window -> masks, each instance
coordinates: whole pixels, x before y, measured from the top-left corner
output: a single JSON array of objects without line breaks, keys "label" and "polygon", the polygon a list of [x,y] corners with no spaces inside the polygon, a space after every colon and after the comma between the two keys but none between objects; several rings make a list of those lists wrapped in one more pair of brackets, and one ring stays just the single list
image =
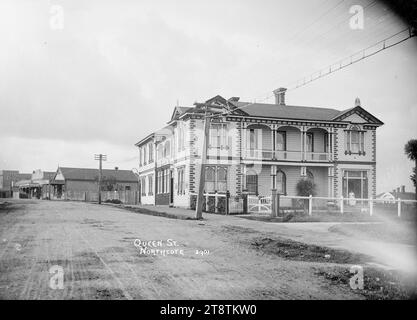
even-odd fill
[{"label": "window", "polygon": [[153,161],[153,145],[151,142],[149,145],[149,163],[152,163]]},{"label": "window", "polygon": [[125,186],[125,191],[130,191],[131,189],[131,187],[129,186]]},{"label": "window", "polygon": [[286,132],[282,131],[277,131],[275,136],[276,138],[276,150],[279,151],[285,151],[287,150],[286,141]]},{"label": "window", "polygon": [[246,187],[248,191],[249,194],[253,194],[257,195],[258,193],[258,175],[254,172],[250,171],[246,176]]},{"label": "window", "polygon": [[141,180],[141,194],[142,196],[146,196],[146,182],[145,177],[142,177]]},{"label": "window", "polygon": [[225,148],[227,147],[226,136],[226,124],[220,123],[212,123],[210,127],[209,147],[212,148]]},{"label": "window", "polygon": [[143,149],[143,158],[144,162],[143,162],[145,166],[147,163],[147,145],[145,145]]},{"label": "window", "polygon": [[140,146],[139,151],[139,166],[142,166],[142,149]]},{"label": "window", "polygon": [[345,154],[365,154],[364,149],[364,140],[365,136],[363,131],[360,131],[359,127],[353,125],[350,129],[345,131]]},{"label": "window", "polygon": [[148,178],[148,195],[151,196],[153,195],[153,175],[149,175]]},{"label": "window", "polygon": [[164,158],[168,158],[170,155],[170,141],[166,141],[164,145],[163,156]]},{"label": "window", "polygon": [[178,151],[181,151],[185,149],[185,132],[184,128],[183,123],[179,123],[178,130]]},{"label": "window", "polygon": [[311,133],[307,133],[306,136],[307,141],[306,142],[306,152],[314,152],[314,137],[313,133],[309,132]]},{"label": "window", "polygon": [[212,192],[216,189],[215,187],[216,177],[215,179],[216,173],[216,167],[213,167],[209,166],[211,167],[206,167],[205,178],[205,191],[208,192]]},{"label": "window", "polygon": [[169,193],[169,185],[170,187],[169,178],[170,178],[169,169],[165,169],[164,172],[164,193]]},{"label": "window", "polygon": [[177,190],[177,194],[185,194],[185,190],[184,175],[184,167],[182,167],[177,169],[178,183]]},{"label": "window", "polygon": [[212,192],[216,191],[221,192],[226,192],[227,190],[227,167],[219,166],[208,166],[205,170],[205,191],[208,192]]},{"label": "window", "polygon": [[162,184],[163,186],[162,179],[162,173],[163,173],[162,171],[158,171],[157,174],[157,193],[160,194],[162,193]]},{"label": "window", "polygon": [[159,144],[157,147],[157,160],[161,160],[163,157],[163,144]]},{"label": "window", "polygon": [[278,170],[276,176],[276,183],[277,193],[282,194],[286,194],[286,176],[284,172],[280,170]]}]

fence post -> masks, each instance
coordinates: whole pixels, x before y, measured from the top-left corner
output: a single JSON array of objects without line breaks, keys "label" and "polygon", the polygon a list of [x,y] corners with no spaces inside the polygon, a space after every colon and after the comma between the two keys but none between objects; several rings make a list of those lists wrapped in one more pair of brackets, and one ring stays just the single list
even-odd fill
[{"label": "fence post", "polygon": [[243,190],[242,194],[243,200],[243,214],[247,214],[248,212],[248,194],[247,190]]},{"label": "fence post", "polygon": [[229,215],[229,205],[230,193],[228,190],[226,193],[226,215]]},{"label": "fence post", "polygon": [[398,198],[398,216],[400,219],[401,215],[401,200],[402,199]]},{"label": "fence post", "polygon": [[341,196],[340,201],[341,199],[340,210],[341,214],[345,213],[344,212],[344,203],[343,196]]},{"label": "fence post", "polygon": [[87,192],[84,192],[84,201],[87,202]]},{"label": "fence post", "polygon": [[216,189],[214,193],[215,195],[215,205],[214,212],[217,213],[218,213],[218,194]]},{"label": "fence post", "polygon": [[277,191],[276,189],[272,189],[271,192],[271,217],[276,217],[276,213],[277,205],[276,200]]},{"label": "fence post", "polygon": [[309,195],[309,204],[308,213],[310,217],[312,214],[312,195]]},{"label": "fence post", "polygon": [[370,216],[374,215],[373,214],[373,200],[374,199],[370,198],[369,207]]}]

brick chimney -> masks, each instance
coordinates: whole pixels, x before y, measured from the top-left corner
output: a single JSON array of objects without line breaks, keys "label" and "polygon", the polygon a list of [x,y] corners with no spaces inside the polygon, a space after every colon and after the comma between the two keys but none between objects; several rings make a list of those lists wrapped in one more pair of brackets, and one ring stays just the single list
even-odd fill
[{"label": "brick chimney", "polygon": [[275,104],[278,105],[285,105],[285,93],[287,89],[282,87],[273,91],[273,92],[275,96]]},{"label": "brick chimney", "polygon": [[401,193],[405,193],[405,185],[402,185],[401,188]]}]

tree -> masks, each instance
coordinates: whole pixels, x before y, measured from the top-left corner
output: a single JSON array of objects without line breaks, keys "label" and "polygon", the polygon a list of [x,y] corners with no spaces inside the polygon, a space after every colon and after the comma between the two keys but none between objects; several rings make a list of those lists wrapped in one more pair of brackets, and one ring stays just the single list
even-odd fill
[{"label": "tree", "polygon": [[415,162],[415,166],[413,169],[413,173],[410,177],[411,181],[412,180],[416,190],[416,201],[417,199],[417,185],[416,181],[417,171],[417,139],[412,139],[407,142],[407,143],[404,148],[405,153],[410,160]]},{"label": "tree", "polygon": [[[299,196],[307,197],[311,195],[314,196],[316,195],[316,185],[312,179],[300,179],[297,184],[296,187],[298,197]],[[304,207],[304,211],[306,211],[308,206],[308,199],[303,199]]]}]

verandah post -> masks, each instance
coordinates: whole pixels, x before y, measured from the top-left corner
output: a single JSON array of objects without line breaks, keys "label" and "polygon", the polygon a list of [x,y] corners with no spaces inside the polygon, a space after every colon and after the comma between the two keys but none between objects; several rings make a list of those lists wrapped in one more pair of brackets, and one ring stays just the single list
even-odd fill
[{"label": "verandah post", "polygon": [[312,195],[309,195],[309,204],[308,215],[311,216],[312,214]]},{"label": "verandah post", "polygon": [[343,196],[341,196],[340,201],[341,201],[340,204],[340,211],[342,215],[344,212],[344,201]]}]

